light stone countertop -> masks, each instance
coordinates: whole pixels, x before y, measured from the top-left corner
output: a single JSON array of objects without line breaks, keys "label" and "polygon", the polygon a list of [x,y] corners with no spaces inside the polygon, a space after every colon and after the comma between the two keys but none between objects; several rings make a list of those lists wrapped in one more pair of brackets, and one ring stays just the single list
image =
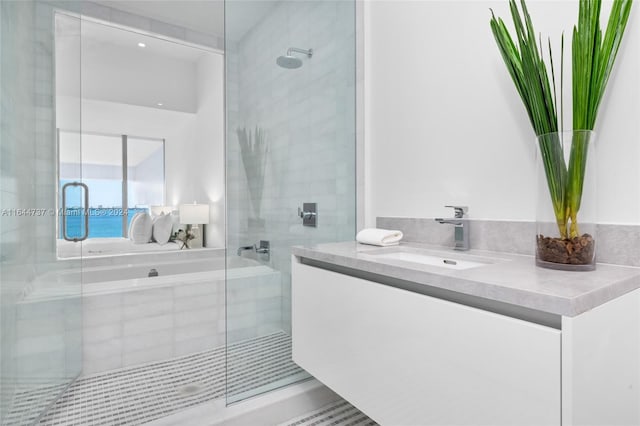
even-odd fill
[{"label": "light stone countertop", "polygon": [[[522,255],[476,250],[461,252],[446,248],[414,243],[402,243],[398,246],[380,247],[360,244],[356,242],[345,242],[292,247],[296,256],[355,270],[457,292],[463,294],[511,304],[553,314],[573,317],[592,309],[640,287],[640,268],[602,264],[597,264],[596,271],[586,272],[559,271],[536,267],[534,257]],[[377,254],[399,250],[439,256],[449,256],[455,259],[490,262],[484,266],[463,270],[448,269],[398,260],[378,258]]]}]

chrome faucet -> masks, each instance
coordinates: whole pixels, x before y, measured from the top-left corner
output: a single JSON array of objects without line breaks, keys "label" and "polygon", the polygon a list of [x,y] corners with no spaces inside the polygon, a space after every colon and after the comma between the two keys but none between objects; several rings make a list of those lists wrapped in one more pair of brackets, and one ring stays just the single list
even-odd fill
[{"label": "chrome faucet", "polygon": [[468,207],[464,206],[445,206],[445,207],[454,209],[454,218],[449,218],[445,219],[441,218],[435,218],[435,221],[441,224],[450,224],[454,225],[454,239],[455,243],[454,250],[470,250],[469,237],[469,221],[465,217],[465,215],[468,211]]},{"label": "chrome faucet", "polygon": [[237,255],[240,256],[241,256],[242,252],[245,251],[249,250],[254,251],[256,248],[255,243],[254,245],[246,246],[239,247],[237,250]]},{"label": "chrome faucet", "polygon": [[259,254],[264,255],[263,260],[265,256],[267,261],[270,260],[270,242],[265,240],[260,240],[259,245],[242,246],[237,249],[237,256],[241,256],[243,251],[253,251]]},{"label": "chrome faucet", "polygon": [[260,240],[259,245],[260,246],[255,247],[255,251],[259,254],[263,254],[269,256],[270,254],[270,245],[269,241],[264,240]]}]

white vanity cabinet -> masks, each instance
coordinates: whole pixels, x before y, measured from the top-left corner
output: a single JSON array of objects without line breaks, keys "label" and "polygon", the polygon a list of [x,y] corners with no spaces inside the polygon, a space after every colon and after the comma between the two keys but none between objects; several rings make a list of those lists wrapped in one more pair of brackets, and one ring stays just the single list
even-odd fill
[{"label": "white vanity cabinet", "polygon": [[[597,422],[610,419],[608,401],[595,401],[602,392],[615,392],[611,397],[625,401],[613,401],[620,424],[638,424],[640,405],[637,390],[628,387],[638,384],[639,374],[637,370],[628,373],[637,375],[626,380],[619,374],[603,383],[604,389],[581,389],[599,385],[588,378],[606,376],[607,372],[589,372],[593,368],[611,361],[608,347],[595,361],[592,354],[584,358],[576,355],[596,339],[608,337],[608,327],[579,324],[581,318],[562,318],[562,327],[555,328],[337,272],[303,263],[294,255],[292,266],[292,327],[294,361],[381,425],[492,425],[553,425],[614,424]],[[640,355],[636,336],[623,358]],[[610,339],[606,344],[623,345],[622,339]],[[631,302],[640,307],[638,295]],[[629,318],[620,318],[621,324]]]}]

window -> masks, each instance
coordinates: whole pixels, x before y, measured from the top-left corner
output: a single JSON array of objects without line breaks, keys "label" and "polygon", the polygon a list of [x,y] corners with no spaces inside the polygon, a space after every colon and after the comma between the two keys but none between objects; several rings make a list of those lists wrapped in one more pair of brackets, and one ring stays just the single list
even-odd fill
[{"label": "window", "polygon": [[[164,175],[164,140],[120,135],[105,135],[90,133],[79,133],[59,131],[59,202],[62,206],[62,196],[64,185],[73,182],[82,182],[88,187],[88,206],[84,206],[84,189],[80,186],[69,186],[65,189],[66,215],[66,233],[68,238],[80,238],[85,234],[84,223],[84,214],[88,214],[88,238],[126,237],[131,218],[139,211],[147,211],[150,205],[164,205],[165,180]],[[60,227],[59,238],[64,238],[62,221]]]}]

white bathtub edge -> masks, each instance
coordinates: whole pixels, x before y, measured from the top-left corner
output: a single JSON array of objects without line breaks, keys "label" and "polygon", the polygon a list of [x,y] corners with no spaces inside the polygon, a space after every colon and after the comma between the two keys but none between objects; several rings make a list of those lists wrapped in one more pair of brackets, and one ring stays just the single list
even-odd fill
[{"label": "white bathtub edge", "polygon": [[145,424],[145,426],[254,426],[273,426],[304,414],[318,409],[341,398],[317,380],[312,379],[307,381],[257,396],[242,402],[226,407],[224,399],[209,402],[155,421]]}]

